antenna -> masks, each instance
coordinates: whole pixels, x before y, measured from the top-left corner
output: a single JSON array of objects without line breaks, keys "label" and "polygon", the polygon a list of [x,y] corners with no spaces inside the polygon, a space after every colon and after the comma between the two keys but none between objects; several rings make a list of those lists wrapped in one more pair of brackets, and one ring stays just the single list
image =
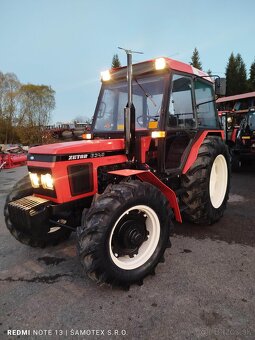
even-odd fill
[{"label": "antenna", "polygon": [[123,50],[128,54],[145,54],[143,52],[137,51],[133,51],[129,49],[121,48],[123,47],[119,47],[117,48]]}]

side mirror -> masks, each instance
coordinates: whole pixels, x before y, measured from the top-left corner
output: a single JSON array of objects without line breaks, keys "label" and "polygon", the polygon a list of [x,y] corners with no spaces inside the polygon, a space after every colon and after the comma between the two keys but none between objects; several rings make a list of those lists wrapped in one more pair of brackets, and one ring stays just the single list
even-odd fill
[{"label": "side mirror", "polygon": [[226,78],[216,78],[215,81],[215,95],[220,96],[225,96],[226,92]]}]

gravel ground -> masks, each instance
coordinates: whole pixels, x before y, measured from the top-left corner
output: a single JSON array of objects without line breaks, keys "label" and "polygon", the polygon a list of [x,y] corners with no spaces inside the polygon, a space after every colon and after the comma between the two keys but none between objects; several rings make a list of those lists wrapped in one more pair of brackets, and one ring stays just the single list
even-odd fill
[{"label": "gravel ground", "polygon": [[207,227],[195,226],[190,224],[176,225],[172,240],[172,248],[166,251],[165,262],[157,267],[156,274],[145,279],[143,286],[132,286],[128,292],[97,285],[84,276],[76,256],[75,236],[60,246],[43,249],[32,249],[17,242],[9,233],[5,226],[3,215],[4,202],[7,194],[16,181],[26,173],[26,167],[20,168],[5,170],[0,173],[0,320],[0,339],[147,339],[255,339],[255,302],[254,295],[255,267],[254,263],[255,255],[255,169],[247,167],[237,174],[233,174],[230,199],[224,217],[215,225]]}]

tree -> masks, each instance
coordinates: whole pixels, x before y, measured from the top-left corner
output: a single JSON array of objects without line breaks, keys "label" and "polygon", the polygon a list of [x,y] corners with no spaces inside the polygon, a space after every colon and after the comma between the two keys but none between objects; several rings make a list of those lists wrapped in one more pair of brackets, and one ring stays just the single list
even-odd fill
[{"label": "tree", "polygon": [[247,92],[248,88],[247,77],[246,67],[244,62],[240,54],[238,53],[236,57],[237,73],[237,79],[238,89],[238,93],[243,93]]},{"label": "tree", "polygon": [[249,86],[249,91],[255,91],[255,59],[254,62],[251,64],[250,69]]},{"label": "tree", "polygon": [[21,86],[19,93],[20,105],[20,115],[19,115],[17,131],[22,143],[27,144],[42,143],[43,131],[44,126],[48,125],[50,118],[51,111],[55,108],[55,91],[51,87],[44,85],[40,85],[26,84]]},{"label": "tree", "polygon": [[28,84],[25,85],[20,83],[17,77],[14,73],[4,73],[0,71],[0,143],[14,143],[21,142],[25,144],[38,143],[42,143],[43,126],[47,125],[49,121],[51,112],[55,106],[55,92],[49,86]]},{"label": "tree", "polygon": [[227,85],[226,90],[226,95],[228,96],[247,92],[247,82],[246,67],[240,54],[238,53],[235,58],[233,52],[232,52],[229,58],[225,73],[226,77],[226,81]]},{"label": "tree", "polygon": [[0,134],[0,141],[6,143],[12,143],[14,138],[14,133],[13,124],[15,120],[17,115],[18,101],[18,92],[21,85],[16,75],[12,73],[8,73],[4,74],[0,71],[0,127],[1,125]]},{"label": "tree", "polygon": [[200,58],[199,53],[196,47],[195,48],[192,55],[191,60],[190,66],[191,65],[196,68],[200,70],[202,70],[202,63],[200,62]]},{"label": "tree", "polygon": [[114,54],[112,59],[112,63],[111,67],[113,68],[117,68],[122,66],[121,65],[118,55],[119,54]]},{"label": "tree", "polygon": [[226,94],[227,96],[232,95],[237,93],[236,82],[236,62],[234,54],[232,52],[229,58],[226,68],[225,77],[226,75]]}]

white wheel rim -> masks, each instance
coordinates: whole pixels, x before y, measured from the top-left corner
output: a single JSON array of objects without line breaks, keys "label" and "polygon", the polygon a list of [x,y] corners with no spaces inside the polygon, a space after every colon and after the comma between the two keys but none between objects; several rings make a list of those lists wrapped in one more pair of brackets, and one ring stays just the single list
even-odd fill
[{"label": "white wheel rim", "polygon": [[[119,218],[116,222],[111,232],[109,240],[109,247],[111,259],[119,268],[127,270],[132,270],[137,268],[141,266],[148,261],[153,254],[158,244],[160,236],[160,223],[157,215],[154,210],[149,207],[145,205],[137,205],[125,211]],[[129,214],[133,210],[137,210],[143,213],[147,216],[145,224],[146,224],[146,228],[148,232],[148,239],[142,243],[142,244],[139,248],[137,256],[131,257],[128,255],[117,257],[118,254],[114,254],[112,248],[112,241],[114,232],[119,222],[125,215]]]},{"label": "white wheel rim", "polygon": [[209,189],[211,203],[214,208],[219,208],[222,204],[224,200],[226,194],[228,179],[228,169],[226,160],[224,156],[222,155],[218,155],[215,159],[213,163],[210,176]]}]

